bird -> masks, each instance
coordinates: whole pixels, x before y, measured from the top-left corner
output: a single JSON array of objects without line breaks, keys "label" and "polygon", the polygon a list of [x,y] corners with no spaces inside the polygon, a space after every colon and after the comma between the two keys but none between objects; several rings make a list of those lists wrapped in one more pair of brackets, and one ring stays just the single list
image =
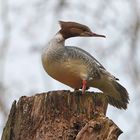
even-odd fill
[{"label": "bird", "polygon": [[66,46],[65,43],[66,40],[73,37],[99,37],[104,38],[107,36],[99,34],[98,34],[94,32],[87,26],[83,24],[77,22],[69,21],[59,21],[60,27],[59,31],[53,37],[44,48],[42,54],[41,58],[42,60],[42,64],[45,70],[48,74],[50,76],[54,79],[76,90],[82,89],[82,93],[85,94],[86,90],[91,87],[97,88],[98,89],[102,91],[108,98],[108,102],[115,107],[119,109],[127,109],[127,106],[129,102],[129,95],[127,91],[118,81],[119,79],[114,76],[109,72],[107,71],[103,65],[94,58],[91,54],[84,50],[79,47],[71,46]]}]

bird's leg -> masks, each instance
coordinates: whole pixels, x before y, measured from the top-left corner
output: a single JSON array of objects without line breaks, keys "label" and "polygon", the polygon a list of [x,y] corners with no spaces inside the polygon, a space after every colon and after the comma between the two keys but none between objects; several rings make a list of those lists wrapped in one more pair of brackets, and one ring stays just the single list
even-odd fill
[{"label": "bird's leg", "polygon": [[86,94],[85,93],[87,82],[88,81],[84,80],[82,82],[82,94]]}]

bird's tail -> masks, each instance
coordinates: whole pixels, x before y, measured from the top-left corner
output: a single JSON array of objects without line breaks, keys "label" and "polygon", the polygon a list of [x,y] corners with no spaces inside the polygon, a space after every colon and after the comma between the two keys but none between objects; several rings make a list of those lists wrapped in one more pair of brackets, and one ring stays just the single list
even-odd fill
[{"label": "bird's tail", "polygon": [[120,84],[115,80],[110,79],[108,82],[107,80],[103,88],[104,89],[100,89],[106,94],[106,96],[108,103],[120,109],[127,109],[127,105],[129,102],[129,96],[127,90]]}]

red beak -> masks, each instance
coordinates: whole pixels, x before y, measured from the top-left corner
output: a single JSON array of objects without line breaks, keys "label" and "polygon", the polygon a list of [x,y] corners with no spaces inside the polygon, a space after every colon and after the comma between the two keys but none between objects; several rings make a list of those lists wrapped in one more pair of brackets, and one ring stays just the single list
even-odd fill
[{"label": "red beak", "polygon": [[98,34],[91,32],[88,34],[92,37],[101,37],[105,38],[107,36]]}]

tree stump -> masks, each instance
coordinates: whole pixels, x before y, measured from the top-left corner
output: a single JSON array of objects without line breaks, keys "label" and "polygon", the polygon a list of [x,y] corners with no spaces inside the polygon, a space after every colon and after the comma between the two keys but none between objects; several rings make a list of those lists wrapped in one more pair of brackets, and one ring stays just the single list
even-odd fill
[{"label": "tree stump", "polygon": [[105,116],[107,108],[107,101],[103,98],[104,94],[98,93],[89,92],[83,95],[79,92],[61,91],[53,91],[48,93],[36,94],[35,96],[27,97],[24,96],[20,98],[18,102],[14,101],[5,127],[3,131],[2,140],[117,140],[118,136],[123,132],[114,124],[114,122],[109,119]]}]

